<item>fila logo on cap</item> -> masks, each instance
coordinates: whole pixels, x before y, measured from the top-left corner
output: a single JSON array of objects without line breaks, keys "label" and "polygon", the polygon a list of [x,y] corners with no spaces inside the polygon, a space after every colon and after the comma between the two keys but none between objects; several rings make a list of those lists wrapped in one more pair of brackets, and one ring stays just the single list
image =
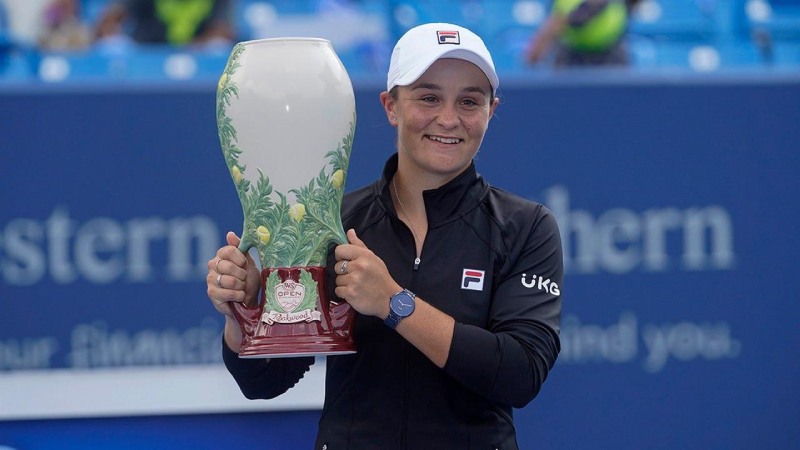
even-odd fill
[{"label": "fila logo on cap", "polygon": [[460,39],[458,31],[437,31],[438,44],[449,44],[460,45]]},{"label": "fila logo on cap", "polygon": [[483,289],[485,271],[472,269],[463,269],[461,289],[482,291]]}]

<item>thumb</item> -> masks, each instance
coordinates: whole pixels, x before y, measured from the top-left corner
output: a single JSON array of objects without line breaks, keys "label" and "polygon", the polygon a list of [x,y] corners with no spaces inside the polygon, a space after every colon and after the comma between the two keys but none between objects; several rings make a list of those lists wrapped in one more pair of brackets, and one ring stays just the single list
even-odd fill
[{"label": "thumb", "polygon": [[241,240],[234,232],[230,231],[226,234],[226,240],[227,244],[233,246],[238,246],[239,245]]},{"label": "thumb", "polygon": [[367,248],[366,244],[361,240],[357,237],[355,230],[351,228],[347,232],[347,236],[349,243],[360,247]]}]

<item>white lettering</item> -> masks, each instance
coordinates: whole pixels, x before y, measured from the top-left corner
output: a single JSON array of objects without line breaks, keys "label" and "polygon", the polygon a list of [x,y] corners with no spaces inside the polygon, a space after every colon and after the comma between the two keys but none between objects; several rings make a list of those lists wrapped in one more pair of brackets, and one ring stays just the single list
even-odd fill
[{"label": "white lettering", "polygon": [[40,338],[35,338],[0,340],[0,370],[22,370],[45,369],[52,366],[52,357],[56,352],[58,347],[58,343],[56,339],[51,337],[42,337]]},{"label": "white lettering", "polygon": [[[558,284],[554,282],[551,283],[551,279],[545,279],[541,276],[533,275],[531,277],[531,282],[526,281],[527,274],[523,273],[521,277],[521,283],[524,287],[528,288],[532,288],[536,287],[538,290],[543,291],[555,295],[560,295],[560,290]],[[538,286],[537,283],[537,278],[538,280]]]},{"label": "white lettering", "polygon": [[[725,322],[707,323],[698,323],[683,321],[676,324],[665,324],[661,325],[645,324],[641,329],[641,339],[644,343],[645,354],[643,355],[642,368],[649,373],[662,372],[671,360],[684,363],[699,360],[716,361],[737,358],[741,352],[741,343],[733,337],[729,324]],[[639,352],[640,334],[637,315],[630,311],[623,311],[617,322],[607,326],[583,323],[573,314],[564,317],[560,334],[561,340],[561,351],[558,362],[570,364],[591,363],[626,363],[636,359]]]},{"label": "white lettering", "polygon": [[30,286],[42,281],[48,276],[57,284],[70,284],[82,278],[96,284],[105,284],[121,281],[138,283],[155,281],[157,272],[171,282],[201,280],[206,272],[206,263],[213,255],[220,243],[221,237],[213,220],[204,216],[166,220],[160,217],[134,218],[124,223],[108,217],[93,218],[82,224],[70,218],[67,207],[59,206],[43,221],[21,217],[0,225],[0,280],[14,286]]},{"label": "white lettering", "polygon": [[124,243],[124,234],[120,225],[108,218],[98,218],[89,222],[78,231],[75,240],[75,259],[83,274],[90,281],[101,284],[110,283],[115,280],[124,272],[125,268],[119,255]]},{"label": "white lettering", "polygon": [[597,244],[596,248],[602,266],[613,272],[620,273],[626,273],[635,268],[640,262],[641,248],[637,245],[641,239],[641,225],[636,214],[629,210],[619,208],[608,211],[597,220],[595,235]]},{"label": "white lettering", "polygon": [[537,289],[542,290],[549,293],[549,287],[550,279],[543,280],[543,277],[539,277],[539,279]]},{"label": "white lettering", "polygon": [[44,234],[41,224],[29,219],[16,219],[8,224],[2,234],[4,243],[6,258],[2,259],[3,275],[8,284],[20,286],[28,286],[36,283],[44,274],[46,270],[45,258],[41,248],[41,243]]},{"label": "white lettering", "polygon": [[[196,278],[198,274],[205,274],[207,270],[207,260],[214,255],[219,243],[219,232],[214,222],[206,217],[195,217],[186,219],[175,219],[169,222],[168,242],[168,272],[173,280],[187,281]],[[192,245],[195,241],[194,252]]]},{"label": "white lettering", "polygon": [[74,222],[69,219],[68,214],[65,208],[56,208],[46,222],[46,226],[48,239],[49,268],[52,278],[58,283],[70,283],[76,279],[77,275],[74,268],[70,263],[69,244],[69,239],[72,234],[74,227]]},{"label": "white lettering", "polygon": [[80,324],[73,328],[71,339],[71,350],[67,357],[72,368],[87,368],[150,365],[172,365],[217,363],[221,360],[220,345],[220,337],[221,327],[217,320],[207,319],[200,326],[178,331],[174,329],[160,330],[147,329],[131,333],[122,329],[110,330],[105,322],[100,321],[89,324]]},{"label": "white lettering", "polygon": [[671,356],[680,361],[689,361],[699,358],[714,360],[737,357],[741,349],[741,344],[731,337],[730,327],[727,323],[721,322],[715,324],[701,323],[681,322],[675,325],[667,324],[660,326],[649,325],[643,328],[643,336],[648,352],[644,365],[645,370],[649,372],[658,372],[663,369]]},{"label": "white lettering", "polygon": [[602,271],[619,274],[631,272],[638,269],[651,272],[664,271],[678,267],[690,271],[732,269],[735,259],[733,244],[733,226],[729,212],[721,206],[695,207],[682,211],[672,207],[648,210],[640,214],[630,209],[616,208],[601,214],[596,218],[585,210],[571,209],[569,193],[563,186],[555,186],[545,192],[545,203],[557,218],[562,238],[565,269],[573,273],[594,273]]},{"label": "white lettering", "polygon": [[668,246],[667,239],[667,233],[671,230],[679,230],[682,222],[682,213],[674,208],[665,208],[660,210],[651,210],[645,211],[643,215],[644,223],[644,248],[648,249],[644,253],[644,265],[647,270],[652,271],[663,271],[668,268],[669,258],[667,251]]},{"label": "white lettering", "polygon": [[526,278],[527,274],[523,274],[521,278],[521,282],[524,287],[528,288],[532,288],[536,286],[536,275],[532,275],[531,280],[530,282],[526,281]]},{"label": "white lettering", "polygon": [[579,319],[575,316],[568,316],[563,319],[561,332],[562,350],[559,359],[571,363],[605,361],[620,363],[632,360],[638,354],[638,333],[636,316],[630,312],[624,312],[617,323],[604,328],[597,325],[582,325]]},{"label": "white lettering", "polygon": [[132,281],[147,281],[153,279],[153,274],[152,267],[150,263],[150,256],[151,242],[163,238],[166,232],[166,224],[159,218],[152,218],[148,219],[137,219],[131,220],[128,224],[128,243],[130,250],[128,254],[128,279]]},{"label": "white lettering", "polygon": [[[711,267],[732,267],[734,262],[733,243],[733,233],[731,221],[726,210],[718,206],[714,206],[703,209],[691,209],[687,212],[685,222],[686,236],[683,260],[685,265],[694,270],[700,270]],[[711,249],[706,249],[708,243]]]}]

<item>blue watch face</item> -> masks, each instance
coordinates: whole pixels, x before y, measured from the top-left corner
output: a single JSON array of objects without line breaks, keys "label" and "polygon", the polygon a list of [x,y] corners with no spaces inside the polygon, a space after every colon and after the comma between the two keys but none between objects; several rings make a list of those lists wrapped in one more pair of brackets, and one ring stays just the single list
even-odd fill
[{"label": "blue watch face", "polygon": [[411,314],[414,310],[415,305],[414,300],[412,296],[405,292],[401,292],[393,297],[391,303],[391,308],[393,312],[401,317],[406,317]]}]

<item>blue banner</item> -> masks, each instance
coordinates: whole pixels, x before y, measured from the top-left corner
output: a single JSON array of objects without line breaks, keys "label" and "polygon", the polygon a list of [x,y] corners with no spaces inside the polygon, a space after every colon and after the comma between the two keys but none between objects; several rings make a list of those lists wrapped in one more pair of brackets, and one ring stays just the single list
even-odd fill
[{"label": "blue banner", "polygon": [[[800,394],[793,384],[800,376],[799,282],[793,257],[800,250],[794,227],[800,218],[796,196],[800,191],[800,77],[742,77],[738,78],[571,78],[509,83],[476,161],[478,169],[491,183],[548,205],[558,219],[566,252],[561,355],[542,391],[530,406],[516,412],[521,448],[794,448],[800,444]],[[18,449],[71,448],[67,433],[104,448],[127,448],[141,436],[153,437],[150,448],[220,448],[246,423],[259,430],[259,437],[245,437],[263,448],[311,448],[322,399],[323,359],[299,386],[277,400],[244,401],[220,361],[221,320],[204,294],[206,266],[228,230],[241,231],[242,212],[219,147],[214,114],[214,85],[180,87],[17,88],[0,91],[0,446]],[[372,182],[394,149],[394,130],[387,122],[378,99],[380,86],[362,85],[356,88],[358,121],[346,189]],[[181,423],[195,430],[190,436],[174,431]],[[116,444],[104,439],[100,429],[113,430]]]}]

